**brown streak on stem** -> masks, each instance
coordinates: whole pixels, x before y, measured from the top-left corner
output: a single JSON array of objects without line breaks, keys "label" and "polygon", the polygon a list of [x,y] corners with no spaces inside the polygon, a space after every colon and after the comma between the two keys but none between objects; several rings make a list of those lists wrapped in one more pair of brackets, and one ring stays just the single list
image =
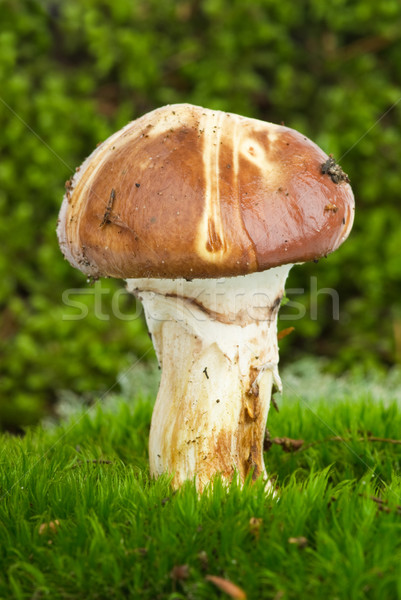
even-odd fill
[{"label": "brown streak on stem", "polygon": [[[249,324],[250,320],[247,310],[240,311],[234,315],[226,315],[207,308],[202,303],[195,299],[180,295],[175,293],[170,292],[165,294],[165,297],[170,298],[176,298],[184,301],[192,305],[208,316],[211,321],[217,321],[227,325],[234,324],[243,327]],[[267,307],[263,316],[265,320],[268,320],[273,312],[271,308]]]},{"label": "brown streak on stem", "polygon": [[241,476],[245,479],[252,470],[252,481],[256,480],[263,472],[263,437],[261,433],[264,429],[265,423],[261,423],[261,418],[263,418],[259,395],[259,388],[256,383],[256,379],[259,373],[258,369],[251,366],[249,372],[248,380],[244,386],[245,390],[242,396],[242,412],[237,435],[238,439],[239,453],[242,458],[240,467],[241,469]]}]

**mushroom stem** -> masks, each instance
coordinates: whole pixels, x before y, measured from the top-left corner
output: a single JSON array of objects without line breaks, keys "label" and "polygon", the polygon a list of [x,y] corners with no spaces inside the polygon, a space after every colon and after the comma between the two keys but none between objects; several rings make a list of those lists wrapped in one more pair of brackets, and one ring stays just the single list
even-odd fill
[{"label": "mushroom stem", "polygon": [[253,480],[260,476],[268,479],[263,460],[263,440],[273,384],[280,388],[278,373],[277,316],[290,264],[247,276],[212,280],[179,280],[129,279],[126,286],[142,300],[148,325],[162,371],[161,382],[152,418],[149,445],[150,470],[153,477],[169,471],[173,476],[173,486],[178,487],[186,480],[196,478],[197,487],[201,490],[216,473],[220,473],[223,479],[230,481],[237,472],[242,482],[251,472]]}]

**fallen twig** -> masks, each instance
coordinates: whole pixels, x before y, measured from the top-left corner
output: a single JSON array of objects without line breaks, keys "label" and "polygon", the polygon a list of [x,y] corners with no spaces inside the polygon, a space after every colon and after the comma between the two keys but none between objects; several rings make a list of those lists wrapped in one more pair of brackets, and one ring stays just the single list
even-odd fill
[{"label": "fallen twig", "polygon": [[72,468],[76,468],[84,464],[114,464],[114,462],[110,460],[106,460],[98,459],[100,460],[93,459],[95,460],[85,460],[87,461],[78,460],[73,466],[72,464]]},{"label": "fallen twig", "polygon": [[268,451],[274,443],[275,444],[281,446],[284,452],[294,452],[299,450],[304,444],[304,440],[293,439],[286,437],[280,437],[282,438],[276,437],[271,439],[265,436],[264,445],[264,450]]},{"label": "fallen twig", "polygon": [[286,437],[280,437],[270,438],[270,435],[266,429],[266,433],[264,441],[264,451],[269,451],[272,445],[275,444],[281,446],[284,452],[297,452],[301,450],[306,450],[313,446],[328,442],[347,443],[356,442],[360,443],[365,442],[382,443],[386,443],[394,445],[401,445],[401,440],[397,439],[379,437],[375,436],[369,436],[357,438],[337,436],[331,436],[321,440],[317,440],[307,443],[302,439],[294,439]]},{"label": "fallen twig", "polygon": [[367,496],[364,494],[359,494],[359,496],[364,498],[368,498],[374,502],[378,505],[378,510],[384,512],[389,513],[394,512],[399,515],[401,515],[401,506],[397,505],[393,508],[388,507],[387,504],[387,500],[384,500],[375,496]]}]

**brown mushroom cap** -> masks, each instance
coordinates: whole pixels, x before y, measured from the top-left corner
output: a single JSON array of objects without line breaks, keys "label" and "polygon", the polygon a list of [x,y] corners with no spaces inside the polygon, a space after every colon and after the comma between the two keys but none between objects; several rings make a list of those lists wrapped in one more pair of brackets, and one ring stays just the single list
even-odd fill
[{"label": "brown mushroom cap", "polygon": [[67,184],[58,227],[59,242],[65,257],[76,267],[91,276],[178,278],[207,278],[243,275],[281,265],[316,259],[333,251],[346,239],[352,227],[354,206],[352,190],[340,168],[315,144],[293,129],[236,115],[185,104],[161,107],[132,122],[97,147]]}]

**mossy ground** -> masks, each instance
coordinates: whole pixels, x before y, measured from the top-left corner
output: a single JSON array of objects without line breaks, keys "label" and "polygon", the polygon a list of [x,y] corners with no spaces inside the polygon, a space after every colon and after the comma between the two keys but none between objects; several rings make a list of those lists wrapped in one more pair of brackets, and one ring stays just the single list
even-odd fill
[{"label": "mossy ground", "polygon": [[[116,396],[91,408],[76,410],[61,423],[28,430],[24,439],[2,435],[0,457],[0,598],[43,599],[209,599],[228,597],[205,578],[210,574],[229,579],[245,591],[248,599],[361,598],[392,599],[401,597],[401,480],[400,474],[401,444],[370,442],[369,435],[398,440],[401,436],[400,396],[396,386],[381,382],[382,398],[377,398],[375,383],[347,385],[317,375],[304,382],[304,387],[296,385],[297,371],[284,376],[287,392],[280,404],[280,412],[269,415],[270,436],[285,436],[319,443],[288,454],[276,443],[265,456],[269,472],[275,475],[279,492],[277,498],[265,493],[262,482],[247,483],[242,490],[234,483],[227,492],[218,480],[200,497],[191,482],[174,494],[166,476],[152,482],[149,477],[147,458],[147,438],[152,409],[151,396],[137,391],[134,398]],[[343,443],[327,440],[338,434],[347,440]]]}]

